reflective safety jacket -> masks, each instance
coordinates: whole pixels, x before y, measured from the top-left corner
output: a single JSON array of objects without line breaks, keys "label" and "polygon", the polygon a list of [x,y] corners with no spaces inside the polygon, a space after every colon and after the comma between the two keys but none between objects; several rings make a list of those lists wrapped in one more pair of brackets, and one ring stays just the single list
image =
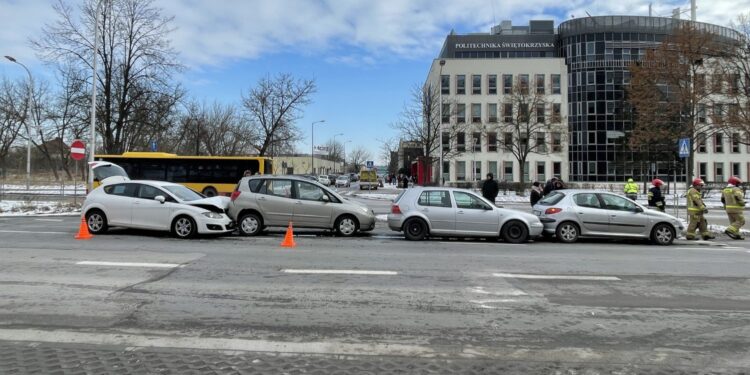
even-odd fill
[{"label": "reflective safety jacket", "polygon": [[664,206],[665,202],[665,198],[661,193],[661,188],[654,186],[649,189],[647,196],[648,198],[648,206],[655,207],[660,207]]},{"label": "reflective safety jacket", "polygon": [[634,183],[626,183],[624,187],[624,193],[627,194],[637,194],[639,189],[637,184],[633,182]]},{"label": "reflective safety jacket", "polygon": [[702,199],[701,193],[695,188],[691,187],[687,193],[687,208],[689,214],[694,214],[703,213],[706,207]]},{"label": "reflective safety jacket", "polygon": [[744,209],[745,203],[744,196],[744,192],[738,187],[731,185],[723,189],[722,194],[722,202],[725,206],[726,213],[742,213]]}]

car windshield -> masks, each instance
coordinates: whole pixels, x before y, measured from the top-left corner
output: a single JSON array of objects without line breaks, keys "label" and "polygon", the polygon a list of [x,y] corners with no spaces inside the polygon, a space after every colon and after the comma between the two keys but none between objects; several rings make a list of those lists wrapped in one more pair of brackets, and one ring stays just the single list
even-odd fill
[{"label": "car windshield", "polygon": [[182,201],[193,201],[205,198],[196,192],[184,186],[180,185],[170,185],[168,186],[163,186],[164,190],[165,189]]},{"label": "car windshield", "polygon": [[550,206],[556,204],[562,200],[564,198],[565,194],[557,191],[554,191],[545,197],[536,204],[547,206]]}]

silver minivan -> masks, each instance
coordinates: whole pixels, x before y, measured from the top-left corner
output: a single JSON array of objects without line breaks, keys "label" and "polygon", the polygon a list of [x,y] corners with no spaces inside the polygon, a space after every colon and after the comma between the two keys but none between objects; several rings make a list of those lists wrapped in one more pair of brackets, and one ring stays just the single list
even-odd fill
[{"label": "silver minivan", "polygon": [[464,189],[440,187],[417,187],[405,190],[395,199],[387,219],[389,228],[395,231],[403,231],[407,240],[421,240],[429,236],[446,237],[499,237],[509,243],[522,243],[541,235],[544,225],[533,215],[519,211],[497,207],[492,203],[471,191]]},{"label": "silver minivan", "polygon": [[228,210],[229,216],[236,221],[241,235],[250,236],[258,235],[267,227],[286,227],[291,221],[296,228],[333,229],[339,236],[351,236],[360,231],[372,231],[375,226],[375,216],[374,211],[363,204],[345,198],[320,183],[299,177],[291,176],[262,176],[242,177],[232,194]]}]

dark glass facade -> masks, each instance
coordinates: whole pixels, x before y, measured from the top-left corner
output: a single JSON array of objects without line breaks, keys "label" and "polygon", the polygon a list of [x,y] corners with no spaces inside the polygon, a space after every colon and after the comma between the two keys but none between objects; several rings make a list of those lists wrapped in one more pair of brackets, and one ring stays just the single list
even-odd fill
[{"label": "dark glass facade", "polygon": [[[690,21],[667,18],[631,16],[603,16],[570,20],[558,25],[558,54],[566,60],[568,79],[568,121],[570,133],[569,155],[570,181],[621,182],[629,177],[668,175],[672,166],[673,155],[663,155],[664,150],[654,155],[654,151],[634,150],[627,146],[627,136],[633,128],[631,112],[626,101],[630,64],[644,57],[646,50],[657,45],[682,23]],[[739,37],[736,31],[719,26],[695,22],[695,27],[729,38]]]}]

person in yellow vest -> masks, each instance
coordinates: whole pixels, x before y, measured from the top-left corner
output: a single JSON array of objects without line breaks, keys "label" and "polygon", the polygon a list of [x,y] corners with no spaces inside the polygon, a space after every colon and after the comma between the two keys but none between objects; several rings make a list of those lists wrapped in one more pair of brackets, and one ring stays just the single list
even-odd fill
[{"label": "person in yellow vest", "polygon": [[742,189],[738,187],[742,182],[738,177],[734,176],[729,178],[727,187],[723,189],[721,201],[724,205],[725,210],[729,219],[730,225],[724,232],[731,238],[738,240],[745,240],[740,231],[740,230],[745,223],[743,211],[745,206],[744,193]]},{"label": "person in yellow vest", "polygon": [[705,184],[703,180],[699,178],[693,180],[691,188],[687,191],[687,207],[689,219],[689,223],[686,236],[686,240],[693,240],[697,239],[696,232],[697,227],[700,231],[701,235],[704,240],[714,239],[715,238],[708,230],[704,214],[707,213],[707,209],[702,199],[701,190]]},{"label": "person in yellow vest", "polygon": [[624,187],[624,192],[627,198],[636,201],[638,192],[638,186],[631,177],[630,177]]}]

